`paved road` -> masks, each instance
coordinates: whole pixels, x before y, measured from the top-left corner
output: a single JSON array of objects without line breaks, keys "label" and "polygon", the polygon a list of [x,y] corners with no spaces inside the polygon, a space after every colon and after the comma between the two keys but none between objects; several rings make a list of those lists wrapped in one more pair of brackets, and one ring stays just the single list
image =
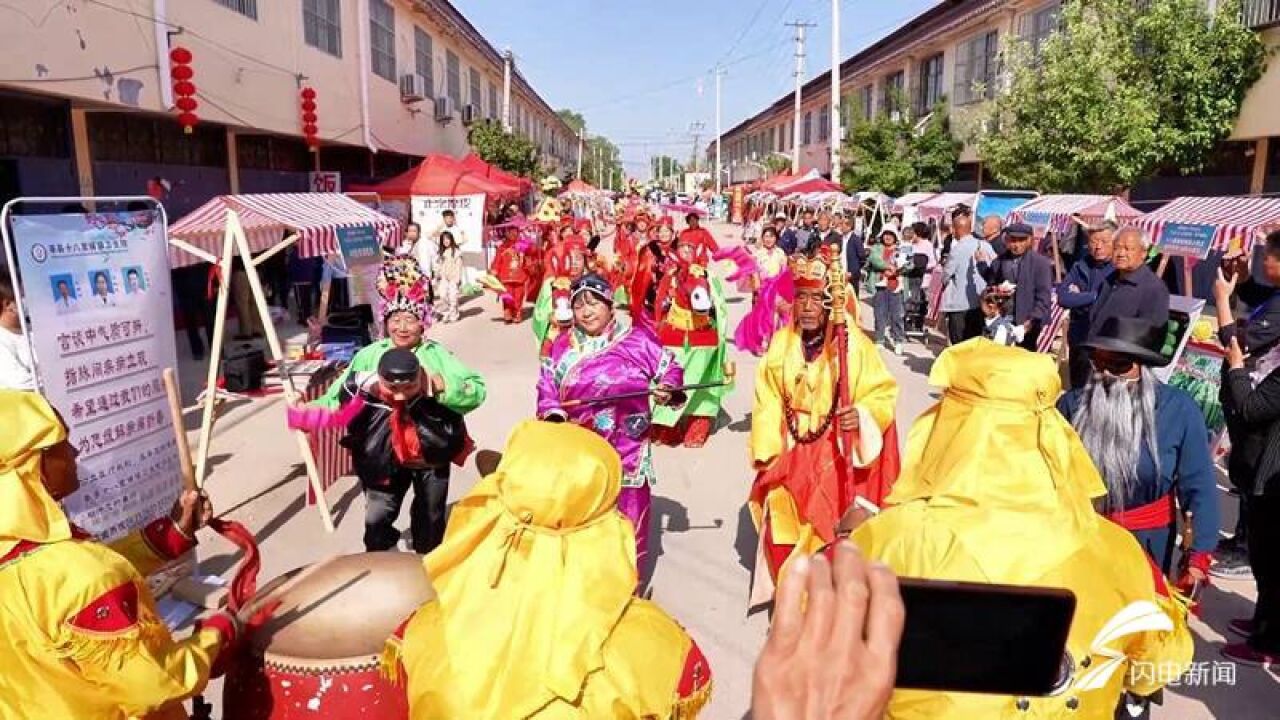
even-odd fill
[{"label": "paved road", "polygon": [[[748,714],[752,665],[768,627],[764,615],[744,615],[756,538],[744,504],[751,478],[746,452],[755,358],[734,352],[740,384],[726,401],[720,427],[702,450],[658,448],[655,459],[658,479],[654,500],[656,567],[652,583],[652,597],[685,625],[697,639],[714,668],[715,697],[705,716],[713,720],[735,720]],[[343,480],[328,493],[338,525],[335,534],[325,534],[315,511],[303,506],[304,479],[292,444],[283,431],[283,405],[276,399],[237,407],[220,423],[211,453],[215,463],[208,487],[218,509],[245,523],[257,533],[263,550],[263,581],[284,571],[329,556],[361,551],[363,500],[353,480]],[[504,326],[491,297],[467,302],[460,324],[433,327],[431,334],[484,374],[489,388],[489,401],[467,419],[479,446],[500,450],[511,426],[532,414],[537,366],[530,325]],[[1175,693],[1154,717],[1186,720],[1215,717],[1248,720],[1280,717],[1280,685],[1257,670],[1237,668],[1233,685],[1205,664],[1207,676],[1199,686]],[[934,355],[918,344],[910,344],[904,357],[888,356],[888,365],[901,384],[898,426],[904,428],[934,401],[925,379]],[[1227,619],[1244,615],[1250,606],[1252,582],[1211,590],[1206,603],[1210,626],[1197,622],[1198,660],[1213,662]],[[201,546],[202,571],[227,574],[231,548],[214,536]],[[456,500],[478,480],[474,467],[454,474],[450,496]],[[736,296],[729,301],[734,323],[745,310],[750,299]],[[727,226],[713,226],[722,243],[738,241],[735,230]],[[193,382],[198,369],[189,365],[183,376]],[[211,687],[210,700],[221,691]]]}]

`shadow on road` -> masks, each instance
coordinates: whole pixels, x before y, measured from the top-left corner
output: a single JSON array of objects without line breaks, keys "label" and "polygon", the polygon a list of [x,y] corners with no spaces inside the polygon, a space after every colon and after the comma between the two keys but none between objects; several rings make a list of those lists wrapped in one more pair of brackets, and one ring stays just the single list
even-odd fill
[{"label": "shadow on road", "polygon": [[744,417],[737,421],[730,423],[726,427],[730,432],[741,433],[749,432],[751,428],[752,414],[748,412]]},{"label": "shadow on road", "polygon": [[738,513],[738,523],[736,531],[734,544],[738,557],[739,564],[750,573],[754,573],[758,543],[758,534],[748,507],[744,502]]}]

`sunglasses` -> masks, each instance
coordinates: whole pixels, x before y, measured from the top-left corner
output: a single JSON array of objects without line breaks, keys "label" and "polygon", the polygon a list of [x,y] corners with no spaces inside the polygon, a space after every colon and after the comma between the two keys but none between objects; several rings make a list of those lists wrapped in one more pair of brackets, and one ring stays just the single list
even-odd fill
[{"label": "sunglasses", "polygon": [[1115,376],[1120,376],[1128,374],[1136,364],[1133,360],[1123,356],[1101,356],[1095,353],[1091,359],[1093,366],[1100,371]]}]

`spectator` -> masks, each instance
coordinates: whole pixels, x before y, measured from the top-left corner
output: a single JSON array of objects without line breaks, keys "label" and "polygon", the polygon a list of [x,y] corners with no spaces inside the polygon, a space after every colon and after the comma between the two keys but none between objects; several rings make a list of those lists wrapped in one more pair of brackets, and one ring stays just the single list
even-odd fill
[{"label": "spectator", "polygon": [[903,298],[905,289],[901,274],[910,264],[901,250],[898,230],[892,226],[886,226],[881,232],[880,243],[873,247],[870,254],[868,284],[872,290],[875,322],[875,340],[877,344],[882,342],[896,354],[902,354],[905,337],[905,310]]},{"label": "spectator", "polygon": [[305,325],[317,307],[319,295],[319,287],[324,263],[323,258],[318,257],[302,258],[296,248],[289,248],[288,253],[288,272],[296,303],[296,318],[299,324]]},{"label": "spectator", "polygon": [[11,279],[4,270],[0,268],[0,389],[17,390],[37,390],[33,361],[28,341],[22,332],[19,311],[16,301],[17,296]]},{"label": "spectator", "polygon": [[799,251],[803,251],[808,248],[810,240],[814,233],[814,213],[810,208],[802,211],[800,224],[786,230],[780,240],[779,245],[789,256]]},{"label": "spectator", "polygon": [[953,239],[944,266],[944,286],[940,310],[945,313],[949,340],[953,344],[981,336],[983,331],[983,319],[980,308],[981,295],[986,286],[984,275],[988,262],[996,256],[989,243],[972,235],[972,211],[962,204],[953,211],[952,222]]},{"label": "spectator", "polygon": [[936,263],[934,249],[928,225],[922,222],[916,222],[908,228],[912,251],[912,264],[903,274],[906,282],[905,306],[906,310],[906,329],[910,332],[924,332],[924,326],[928,305],[926,293],[930,280],[930,274]]},{"label": "spectator", "polygon": [[817,225],[814,233],[811,237],[809,244],[805,251],[811,253],[823,244],[832,244],[839,249],[841,236],[839,232],[833,225],[833,218],[829,212],[823,211],[818,216]]},{"label": "spectator", "polygon": [[1082,387],[1092,370],[1087,351],[1082,345],[1088,337],[1090,311],[1108,277],[1114,270],[1111,261],[1114,239],[1114,225],[1109,222],[1089,227],[1088,255],[1074,263],[1057,289],[1058,305],[1070,311],[1067,340],[1069,351],[1069,368],[1070,384],[1072,388]]},{"label": "spectator", "polygon": [[1014,286],[1013,318],[1015,325],[1013,333],[1016,342],[1025,349],[1035,350],[1040,333],[1050,316],[1053,268],[1050,260],[1037,252],[1031,252],[1033,230],[1028,224],[1015,223],[1005,231],[1006,251],[987,267],[985,278],[989,285],[1010,284]]},{"label": "spectator", "polygon": [[981,238],[987,241],[992,247],[994,254],[998,257],[1005,254],[1006,248],[1002,230],[1004,225],[1003,220],[999,215],[989,215],[982,219],[982,229]]},{"label": "spectator", "polygon": [[862,235],[857,230],[856,226],[857,220],[851,215],[843,215],[840,221],[840,244],[845,262],[848,282],[853,286],[855,293],[860,286],[861,277],[863,268],[868,258],[868,249],[864,244]]},{"label": "spectator", "polygon": [[1139,317],[1156,326],[1166,326],[1169,318],[1169,292],[1166,286],[1145,263],[1150,241],[1142,230],[1132,226],[1121,229],[1115,238],[1112,262],[1114,269],[1100,290],[1090,313],[1090,335],[1096,334],[1109,317]]},{"label": "spectator", "polygon": [[204,358],[206,341],[212,342],[215,308],[213,303],[209,302],[210,295],[217,292],[218,286],[211,277],[212,264],[208,263],[198,263],[192,265],[171,269],[171,278],[173,291],[187,336],[192,357],[198,361]]}]

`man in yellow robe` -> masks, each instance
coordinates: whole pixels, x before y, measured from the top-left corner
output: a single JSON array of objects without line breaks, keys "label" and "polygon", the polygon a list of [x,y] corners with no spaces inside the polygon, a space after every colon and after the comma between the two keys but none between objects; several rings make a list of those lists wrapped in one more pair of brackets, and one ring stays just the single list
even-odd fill
[{"label": "man in yellow robe", "polygon": [[30,392],[0,391],[0,570],[0,720],[50,719],[113,720],[142,716],[153,718],[187,718],[180,701],[202,690],[220,650],[234,641],[236,622],[224,613],[211,617],[190,638],[176,643],[157,613],[144,576],[191,549],[201,510],[196,493],[183,496],[179,523],[162,518],[109,547],[91,540],[71,524],[55,500],[77,490],[75,454],[60,418],[40,395]]},{"label": "man in yellow robe", "polygon": [[[753,607],[772,598],[773,581],[791,556],[812,553],[834,539],[837,523],[859,498],[876,505],[882,502],[897,475],[898,451],[894,417],[899,388],[869,338],[861,331],[848,307],[843,268],[831,246],[824,246],[813,256],[794,255],[789,268],[795,288],[792,324],[775,333],[757,370],[750,442],[751,462],[758,473],[748,501],[760,538],[751,602]],[[832,313],[832,304],[844,310]]]},{"label": "man in yellow robe", "polygon": [[410,714],[414,720],[637,719],[692,720],[711,698],[711,668],[692,638],[656,604],[633,596],[637,583],[635,543],[630,521],[616,509],[622,474],[620,456],[597,433],[572,425],[527,420],[513,431],[499,466],[454,507],[443,544],[423,559],[437,596],[418,609],[389,642],[383,669],[406,677]]},{"label": "man in yellow robe", "polygon": [[1078,600],[1067,644],[1072,677],[1060,695],[1041,698],[902,690],[894,694],[887,716],[895,720],[997,718],[1112,719],[1122,690],[1147,697],[1188,668],[1194,651],[1184,605],[1172,595],[1131,533],[1095,513],[1091,500],[1106,493],[1098,472],[1073,429],[1054,407],[1061,390],[1059,372],[1051,357],[976,339],[949,348],[934,363],[929,382],[943,389],[942,400],[919,418],[909,433],[902,474],[888,499],[889,508],[856,529],[851,538],[869,558],[884,563],[901,576],[1070,589]]}]

